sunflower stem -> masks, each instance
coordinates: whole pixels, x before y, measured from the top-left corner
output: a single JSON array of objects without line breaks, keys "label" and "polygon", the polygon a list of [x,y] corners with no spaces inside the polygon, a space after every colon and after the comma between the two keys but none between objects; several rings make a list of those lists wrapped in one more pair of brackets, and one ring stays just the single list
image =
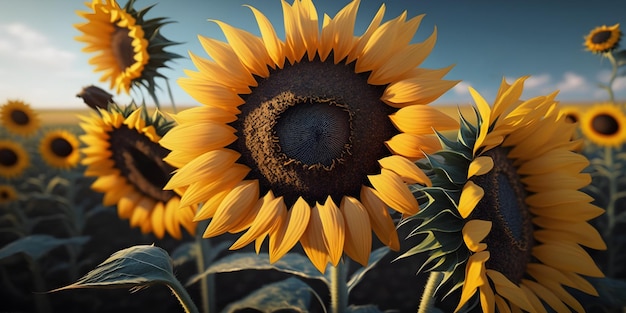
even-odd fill
[{"label": "sunflower stem", "polygon": [[613,104],[615,104],[615,100],[614,96],[613,87],[614,82],[617,76],[617,72],[618,68],[616,60],[611,51],[605,53],[605,55],[609,60],[612,66],[612,70],[610,78],[606,88],[608,93],[609,93],[609,101]]},{"label": "sunflower stem", "polygon": [[431,271],[424,289],[418,309],[417,313],[425,313],[432,312],[435,305],[434,305],[436,300],[435,293],[437,287],[441,282],[443,278],[443,273],[435,271]]},{"label": "sunflower stem", "polygon": [[166,85],[172,108],[173,112],[173,113],[177,113],[176,105],[174,100],[173,96],[169,82],[169,80],[166,80]]},{"label": "sunflower stem", "polygon": [[335,266],[331,266],[330,269],[331,286],[330,290],[331,294],[331,313],[343,313],[347,311],[348,301],[347,274],[347,260],[342,260]]},{"label": "sunflower stem", "polygon": [[[210,257],[211,247],[210,240],[201,236],[209,223],[206,221],[198,222],[195,240],[197,255],[196,259],[197,261],[197,269],[199,274],[202,274],[207,268],[211,259]],[[215,299],[215,279],[213,274],[203,275],[200,282],[201,288],[202,303],[203,313],[211,313],[216,312]]]},{"label": "sunflower stem", "polygon": [[615,207],[615,202],[616,200],[615,195],[617,192],[617,177],[615,173],[620,173],[620,171],[614,171],[613,156],[614,151],[612,146],[605,146],[604,157],[605,167],[610,170],[608,175],[609,185],[608,202],[606,206],[606,211],[608,224],[603,237],[608,241],[608,250],[607,271],[605,274],[609,277],[613,277],[613,265],[614,255],[613,251],[616,249],[611,249],[613,236],[612,235],[616,224]]},{"label": "sunflower stem", "polygon": [[36,260],[35,260],[30,257],[26,257],[30,270],[33,276],[33,284],[36,291],[34,294],[35,302],[36,309],[38,313],[47,313],[51,312],[51,306],[47,295],[44,291],[46,290],[45,282],[43,278],[43,274],[39,265]]},{"label": "sunflower stem", "polygon": [[186,290],[180,283],[179,281],[175,280],[172,284],[168,284],[168,286],[179,301],[185,312],[186,313],[199,313],[199,310]]}]

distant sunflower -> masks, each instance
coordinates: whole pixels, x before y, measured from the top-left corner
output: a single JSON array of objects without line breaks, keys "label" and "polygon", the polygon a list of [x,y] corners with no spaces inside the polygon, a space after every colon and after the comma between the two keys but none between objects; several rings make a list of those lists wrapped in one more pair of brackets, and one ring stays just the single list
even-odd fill
[{"label": "distant sunflower", "polygon": [[185,206],[179,209],[179,195],[173,191],[162,189],[175,168],[165,163],[162,158],[170,151],[158,144],[158,140],[172,126],[157,111],[151,119],[144,110],[129,106],[123,109],[110,105],[108,111],[101,109],[100,114],[92,113],[90,117],[82,116],[81,126],[86,133],[79,138],[87,146],[81,150],[85,156],[81,163],[87,167],[84,175],[98,177],[90,188],[104,194],[103,205],[117,205],[119,218],[129,219],[132,227],[140,227],[143,233],[153,233],[161,239],[167,231],[173,238],[182,239],[181,226],[191,234],[195,233],[194,210],[193,206]]},{"label": "distant sunflower", "polygon": [[603,210],[591,204],[592,198],[580,190],[591,182],[590,174],[580,172],[590,163],[583,155],[573,152],[580,143],[570,139],[576,126],[560,115],[554,99],[557,93],[520,101],[525,78],[520,78],[510,85],[503,81],[492,109],[476,90],[469,88],[476,104],[477,122],[474,126],[463,118],[456,142],[442,137],[444,149],[427,157],[424,167],[432,182],[432,187],[415,188],[416,195],[426,195],[421,212],[403,221],[404,226],[414,219],[421,222],[411,233],[427,235],[423,242],[402,257],[427,251],[430,256],[421,268],[443,273],[443,279],[436,291],[447,295],[461,288],[460,298],[456,311],[479,302],[483,312],[509,312],[513,311],[546,312],[545,304],[557,312],[584,311],[583,307],[563,285],[597,296],[597,292],[584,277],[603,277],[602,273],[582,246],[593,249],[607,249],[599,232],[587,222],[601,214]]},{"label": "distant sunflower", "polygon": [[568,106],[560,106],[559,110],[561,114],[565,117],[565,120],[569,122],[576,123],[580,122],[582,114],[583,114],[584,110],[581,106],[570,105]]},{"label": "distant sunflower", "polygon": [[165,188],[187,188],[180,202],[184,204],[204,203],[194,219],[212,219],[203,237],[246,231],[230,248],[236,250],[256,240],[257,249],[268,235],[270,262],[278,260],[299,242],[316,268],[323,272],[328,262],[337,265],[344,253],[361,264],[367,264],[371,250],[372,230],[385,245],[397,250],[400,243],[387,207],[404,214],[414,215],[419,208],[407,185],[416,182],[427,183],[424,173],[412,162],[441,147],[431,129],[445,130],[458,128],[458,122],[428,105],[458,82],[441,79],[452,67],[434,70],[417,68],[428,55],[436,42],[436,31],[424,42],[409,44],[423,16],[407,19],[407,12],[381,25],[385,7],[381,7],[364,35],[353,36],[359,1],[353,1],[340,10],[333,19],[324,14],[324,25],[319,32],[318,14],[312,2],[296,0],[292,5],[282,1],[286,41],[279,40],[269,19],[250,6],[260,28],[261,38],[217,20],[228,43],[200,36],[200,41],[212,60],[190,55],[199,72],[187,71],[188,77],[179,80],[179,85],[204,106],[190,109],[173,116],[178,123],[160,142],[172,151],[165,160],[180,168]]},{"label": "distant sunflower", "polygon": [[0,120],[2,121],[2,125],[9,131],[16,134],[24,136],[29,136],[35,133],[40,128],[40,121],[34,110],[25,102],[17,100],[10,100],[0,107]]},{"label": "distant sunflower", "polygon": [[17,199],[19,197],[18,196],[17,192],[13,186],[4,184],[0,184],[0,205],[7,204]]},{"label": "distant sunflower", "polygon": [[44,134],[40,141],[39,147],[39,151],[44,161],[50,166],[62,169],[69,169],[75,167],[80,160],[79,142],[76,135],[66,130],[51,130]]},{"label": "distant sunflower", "polygon": [[21,175],[26,168],[30,165],[30,160],[29,155],[23,146],[17,142],[9,140],[0,140],[0,176],[7,178],[14,178]]},{"label": "distant sunflower", "polygon": [[619,23],[612,26],[607,26],[605,25],[594,28],[585,38],[584,44],[588,51],[590,51],[593,53],[603,53],[611,51],[615,49],[618,45],[622,35]]},{"label": "distant sunflower", "polygon": [[583,136],[592,143],[601,146],[611,146],[618,147],[626,142],[626,115],[619,106],[606,103],[604,104],[597,104],[591,107],[582,115],[580,125]]},{"label": "distant sunflower", "polygon": [[155,98],[156,83],[155,78],[159,77],[163,79],[167,78],[157,71],[168,66],[165,63],[181,56],[165,51],[164,49],[177,43],[167,40],[160,32],[160,28],[169,22],[165,18],[144,19],[146,14],[153,5],[139,11],[133,7],[135,0],[129,0],[122,9],[115,0],[95,0],[86,4],[92,11],[76,11],[78,15],[87,19],[86,23],[78,24],[74,26],[84,34],[74,39],[88,44],[82,51],[98,53],[89,62],[96,67],[95,71],[104,73],[100,80],[110,82],[110,88],[115,89],[118,94],[122,91],[128,94],[133,86],[144,86],[153,98]]}]

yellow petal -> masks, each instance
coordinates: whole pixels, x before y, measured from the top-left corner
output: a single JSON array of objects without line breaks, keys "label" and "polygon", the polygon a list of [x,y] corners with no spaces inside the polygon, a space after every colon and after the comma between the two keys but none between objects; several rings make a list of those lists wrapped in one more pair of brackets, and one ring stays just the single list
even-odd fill
[{"label": "yellow petal", "polygon": [[177,80],[178,85],[197,101],[207,106],[217,107],[230,112],[236,113],[240,110],[236,107],[244,103],[241,97],[237,94],[235,90],[218,84],[210,84],[203,80],[199,80],[194,78],[182,77]]},{"label": "yellow petal", "polygon": [[398,81],[396,81],[389,84],[383,93],[381,100],[390,106],[397,108],[400,108],[412,105],[421,105],[430,104],[461,81],[455,80],[434,80],[426,78],[414,77]]},{"label": "yellow petal", "polygon": [[468,249],[474,252],[479,252],[485,250],[487,246],[485,243],[481,243],[489,233],[491,231],[492,223],[491,221],[477,220],[469,220],[464,226],[462,230],[463,238],[466,245]]},{"label": "yellow petal", "polygon": [[457,129],[460,126],[458,122],[445,113],[431,106],[423,105],[410,105],[400,109],[389,117],[396,128],[403,132],[417,135],[424,134],[433,134],[433,130],[441,131]]},{"label": "yellow petal", "polygon": [[431,154],[441,149],[441,145],[438,139],[434,136],[420,135],[416,135],[405,133],[401,133],[396,135],[389,140],[385,142],[386,145],[391,152],[408,158],[412,160],[415,160],[424,158],[424,154]]},{"label": "yellow petal", "polygon": [[494,292],[491,288],[490,286],[483,286],[479,288],[479,294],[480,302],[482,310],[483,313],[494,313],[495,311],[495,297]]},{"label": "yellow petal", "polygon": [[141,200],[142,196],[136,192],[132,192],[123,196],[118,202],[117,207],[118,216],[123,219],[128,219],[132,216],[136,203]]},{"label": "yellow petal", "polygon": [[484,195],[484,190],[482,188],[471,181],[467,181],[462,190],[462,192],[459,200],[458,209],[459,212],[463,218],[467,218],[472,212],[478,203]]},{"label": "yellow petal", "polygon": [[377,191],[367,186],[362,186],[360,195],[360,199],[368,213],[372,229],[382,243],[384,244],[394,251],[398,251],[400,248],[399,238],[394,224],[388,211],[388,207],[384,203],[377,195]]},{"label": "yellow petal", "polygon": [[533,194],[526,197],[525,201],[528,205],[539,208],[548,207],[567,203],[572,204],[572,206],[576,205],[579,203],[588,203],[594,200],[592,197],[581,191],[573,190],[551,190]]},{"label": "yellow petal", "polygon": [[545,309],[544,305],[534,292],[525,285],[522,280],[522,285],[521,283],[519,287],[523,291],[525,296],[532,306],[534,310],[532,311],[534,312],[543,313],[547,313],[546,309]]},{"label": "yellow petal", "polygon": [[553,309],[557,312],[571,312],[571,310],[553,293],[545,287],[535,282],[530,280],[522,279],[522,284],[528,287],[536,295],[544,301]]},{"label": "yellow petal", "polygon": [[360,37],[358,37],[350,52],[346,61],[346,64],[349,64],[362,55],[364,48],[368,43],[374,33],[379,27],[384,15],[385,11],[385,5],[386,4],[382,3],[379,9],[366,30]]},{"label": "yellow petal", "polygon": [[354,27],[360,0],[355,1],[351,1],[336,14],[334,18],[330,19],[324,18],[327,20],[322,30],[322,34],[320,48],[320,57],[324,60],[332,49],[334,56],[334,63],[336,64],[345,58],[354,46]]},{"label": "yellow petal", "polygon": [[225,233],[234,225],[245,216],[248,210],[251,210],[256,202],[259,198],[259,186],[257,180],[244,180],[232,189],[220,204],[215,214],[204,233],[202,237],[211,237]]},{"label": "yellow petal", "polygon": [[177,124],[196,123],[210,122],[221,123],[226,124],[234,121],[237,119],[236,115],[231,112],[222,109],[217,107],[209,106],[200,106],[183,110],[176,114],[172,114],[170,115]]},{"label": "yellow petal", "polygon": [[417,183],[428,186],[432,186],[431,182],[427,175],[413,162],[401,156],[397,155],[391,155],[383,158],[378,161],[381,167],[392,171],[397,174],[403,179],[405,183],[410,184],[415,184]]},{"label": "yellow petal", "polygon": [[511,282],[508,278],[498,271],[486,269],[486,273],[493,283],[498,294],[517,306],[525,310],[530,312],[533,308],[529,301],[526,299],[525,294],[518,286]]},{"label": "yellow petal", "polygon": [[404,214],[413,215],[419,211],[419,206],[417,201],[407,186],[398,175],[390,170],[382,168],[381,174],[375,175],[368,175],[369,180],[374,188],[378,191],[378,197],[386,204],[393,209]]},{"label": "yellow petal", "polygon": [[474,146],[473,152],[475,155],[479,148],[483,146],[483,143],[488,134],[488,130],[491,124],[491,109],[489,105],[485,99],[473,88],[469,87],[468,89],[474,101],[479,113],[482,122],[479,131],[479,133]]},{"label": "yellow petal", "polygon": [[538,216],[542,216],[565,221],[578,222],[587,221],[604,214],[605,210],[590,203],[577,203],[574,205],[571,203],[564,203],[562,204],[539,208],[531,207],[529,209],[531,213]]},{"label": "yellow petal", "polygon": [[587,158],[581,154],[563,149],[551,150],[536,159],[527,160],[518,167],[518,174],[527,175],[550,173],[558,169],[576,172],[577,173],[589,165],[589,162]]},{"label": "yellow petal", "polygon": [[489,287],[485,274],[485,262],[489,259],[490,255],[488,251],[483,251],[469,256],[465,273],[465,282],[462,287],[461,296],[460,300],[455,312],[459,311],[462,306],[466,304],[475,293],[478,288],[483,286],[488,289]]},{"label": "yellow petal", "polygon": [[270,235],[270,262],[272,263],[278,260],[293,248],[303,235],[308,225],[311,213],[311,208],[302,197],[299,197],[289,211],[285,223],[281,225],[280,229],[275,230],[274,234]]},{"label": "yellow petal", "polygon": [[595,227],[592,226],[586,222],[572,222],[544,217],[533,217],[533,223],[541,227],[542,229],[535,230],[534,234],[535,238],[543,242],[563,241],[574,242],[593,249],[600,250],[605,250],[607,247],[602,237]]},{"label": "yellow petal", "polygon": [[164,215],[165,207],[163,202],[158,201],[152,210],[150,217],[151,222],[154,235],[158,238],[162,239],[165,233]]},{"label": "yellow petal", "polygon": [[467,177],[468,179],[474,176],[478,176],[483,175],[487,173],[493,169],[494,163],[493,159],[488,156],[481,156],[474,159],[469,165]]},{"label": "yellow petal", "polygon": [[[231,46],[227,43],[211,38],[200,36],[198,36],[200,43],[207,53],[219,66],[227,71],[231,77],[226,79],[225,81],[232,79],[244,82],[246,83],[241,85],[252,86],[257,86],[257,83],[253,76],[245,67]],[[215,77],[215,83],[223,82],[224,77]]]},{"label": "yellow petal", "polygon": [[316,205],[311,208],[311,214],[309,223],[301,239],[301,244],[306,254],[317,269],[322,273],[324,273],[329,259],[328,252],[326,246],[323,231],[324,233],[322,222],[320,216],[319,207]]},{"label": "yellow petal", "polygon": [[234,134],[235,129],[227,125],[216,123],[206,122],[208,123],[189,124],[179,125],[172,128],[159,142],[162,146],[170,150],[179,150],[194,153],[204,153],[213,150],[222,148],[235,141],[238,137]]},{"label": "yellow petal", "polygon": [[336,266],[341,258],[344,248],[346,230],[343,215],[329,195],[323,205],[317,204],[319,207],[319,215],[322,225],[325,243],[331,263]]},{"label": "yellow petal", "polygon": [[372,247],[372,231],[367,211],[361,203],[356,199],[348,196],[344,196],[341,203],[340,208],[344,218],[346,230],[345,246],[344,249],[348,256],[359,263],[363,266],[367,266]]},{"label": "yellow petal", "polygon": [[170,235],[174,238],[178,239],[182,238],[182,233],[180,227],[180,223],[179,214],[180,210],[178,206],[179,204],[176,197],[170,200],[170,203],[167,204],[165,208],[164,224],[165,228]]},{"label": "yellow petal", "polygon": [[275,198],[271,192],[262,198],[257,200],[255,205],[258,209],[258,213],[250,227],[229,249],[232,250],[239,249],[247,245],[262,235],[267,233],[278,223],[286,217],[286,209],[282,197]]},{"label": "yellow petal", "polygon": [[251,9],[255,17],[260,30],[263,42],[268,54],[271,59],[279,68],[283,67],[285,58],[282,51],[283,47],[283,43],[277,36],[272,24],[269,20],[265,15],[255,8],[249,5],[244,5]]},{"label": "yellow petal", "polygon": [[258,76],[265,77],[269,77],[269,71],[267,67],[270,58],[261,39],[248,32],[231,26],[218,20],[213,20],[222,30],[228,42],[232,47],[234,52],[236,53],[240,60],[250,72]]},{"label": "yellow petal", "polygon": [[232,189],[228,188],[216,193],[208,199],[202,203],[195,215],[193,221],[205,220],[213,217],[219,205],[231,190]]},{"label": "yellow petal", "polygon": [[185,206],[198,204],[206,201],[222,190],[233,188],[236,184],[240,183],[250,170],[247,166],[236,163],[232,167],[227,169],[220,177],[208,180],[201,180],[190,185],[181,197],[180,205]]},{"label": "yellow petal", "polygon": [[589,256],[587,252],[578,245],[573,243],[553,242],[533,247],[532,254],[543,263],[558,269],[565,271],[569,271],[593,277],[602,277],[604,276],[600,269],[596,265],[593,259]]},{"label": "yellow petal", "polygon": [[186,186],[197,181],[203,180],[213,179],[222,175],[226,169],[230,168],[240,156],[238,152],[228,149],[219,149],[207,152],[201,155],[182,167],[176,170],[174,175],[170,179],[163,189],[170,190],[183,186]]}]

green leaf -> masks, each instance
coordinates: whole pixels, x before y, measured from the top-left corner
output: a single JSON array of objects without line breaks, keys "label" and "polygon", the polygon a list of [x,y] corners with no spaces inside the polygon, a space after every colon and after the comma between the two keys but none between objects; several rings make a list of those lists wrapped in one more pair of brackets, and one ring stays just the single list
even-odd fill
[{"label": "green leaf", "polygon": [[0,250],[0,260],[1,260],[19,253],[23,253],[34,260],[39,259],[50,251],[61,246],[71,244],[79,244],[81,245],[85,243],[89,240],[88,236],[73,237],[67,238],[58,238],[48,235],[31,235],[16,240],[8,244],[1,249]]},{"label": "green leaf", "polygon": [[574,291],[576,297],[587,305],[598,305],[613,308],[619,308],[626,307],[626,280],[611,278],[607,277],[601,278],[597,278],[587,277],[586,279],[592,284],[597,291],[599,295],[598,297],[588,295],[578,291]]},{"label": "green leaf", "polygon": [[227,272],[232,272],[246,270],[275,270],[296,275],[305,278],[318,279],[324,281],[327,285],[329,282],[322,273],[315,268],[307,257],[297,253],[288,253],[279,260],[272,264],[269,261],[269,255],[266,253],[257,254],[252,252],[248,253],[237,252],[217,260],[202,273],[196,275],[190,278],[186,285],[188,286],[198,281],[204,276],[211,274]]},{"label": "green leaf", "polygon": [[173,273],[172,262],[167,252],[161,248],[150,245],[139,245],[124,249],[116,252],[103,262],[76,282],[70,285],[53,290],[57,291],[69,289],[84,288],[131,288],[135,289],[148,286],[157,283],[164,283],[168,285],[178,283]]},{"label": "green leaf", "polygon": [[255,291],[246,297],[236,302],[230,304],[221,312],[228,313],[235,312],[239,310],[252,308],[262,312],[273,312],[281,310],[288,310],[296,312],[308,312],[308,307],[310,303],[311,293],[314,292],[312,288],[297,278],[292,277],[285,280],[267,285]]},{"label": "green leaf", "polygon": [[384,246],[377,249],[371,253],[368,261],[368,265],[365,267],[361,267],[354,272],[347,283],[348,295],[354,287],[360,282],[361,282],[366,273],[375,267],[376,265],[390,250],[388,247]]},{"label": "green leaf", "polygon": [[382,312],[377,306],[373,305],[360,305],[358,306],[354,305],[350,305],[347,309],[346,313],[347,312],[354,313],[382,313]]}]

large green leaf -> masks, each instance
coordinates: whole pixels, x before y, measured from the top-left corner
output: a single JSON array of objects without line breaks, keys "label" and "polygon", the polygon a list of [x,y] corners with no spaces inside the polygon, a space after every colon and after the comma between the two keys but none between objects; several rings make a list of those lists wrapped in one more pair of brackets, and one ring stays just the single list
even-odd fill
[{"label": "large green leaf", "polygon": [[350,293],[353,288],[360,282],[362,281],[366,273],[375,267],[376,265],[390,250],[388,247],[384,246],[377,249],[371,253],[368,261],[368,265],[366,267],[362,267],[356,270],[351,277],[347,283],[348,293]]},{"label": "large green leaf", "polygon": [[8,244],[1,249],[0,250],[0,260],[1,260],[19,253],[22,253],[35,260],[40,258],[52,250],[63,245],[74,244],[85,244],[89,239],[89,237],[85,236],[65,238],[58,238],[48,235],[40,235],[30,235],[16,240]]},{"label": "large green leaf", "polygon": [[168,285],[178,283],[173,273],[173,269],[171,260],[167,252],[161,248],[150,245],[139,245],[124,249],[116,252],[94,269],[73,284],[53,290],[54,291],[81,288],[139,288],[158,283],[164,283]]},{"label": "large green leaf", "polygon": [[267,285],[255,291],[246,297],[236,302],[230,304],[221,312],[230,313],[245,309],[255,309],[264,312],[273,312],[281,310],[288,310],[291,312],[308,312],[308,308],[310,303],[311,293],[315,291],[304,282],[294,277]]},{"label": "large green leaf", "polygon": [[294,253],[289,253],[284,256],[273,264],[269,262],[269,255],[266,253],[257,254],[252,252],[236,252],[217,260],[208,267],[205,271],[194,276],[187,282],[187,286],[199,281],[202,277],[210,274],[248,270],[275,270],[296,275],[305,278],[320,279],[329,285],[329,282],[324,275],[319,272],[312,264],[308,258],[300,254]]}]

